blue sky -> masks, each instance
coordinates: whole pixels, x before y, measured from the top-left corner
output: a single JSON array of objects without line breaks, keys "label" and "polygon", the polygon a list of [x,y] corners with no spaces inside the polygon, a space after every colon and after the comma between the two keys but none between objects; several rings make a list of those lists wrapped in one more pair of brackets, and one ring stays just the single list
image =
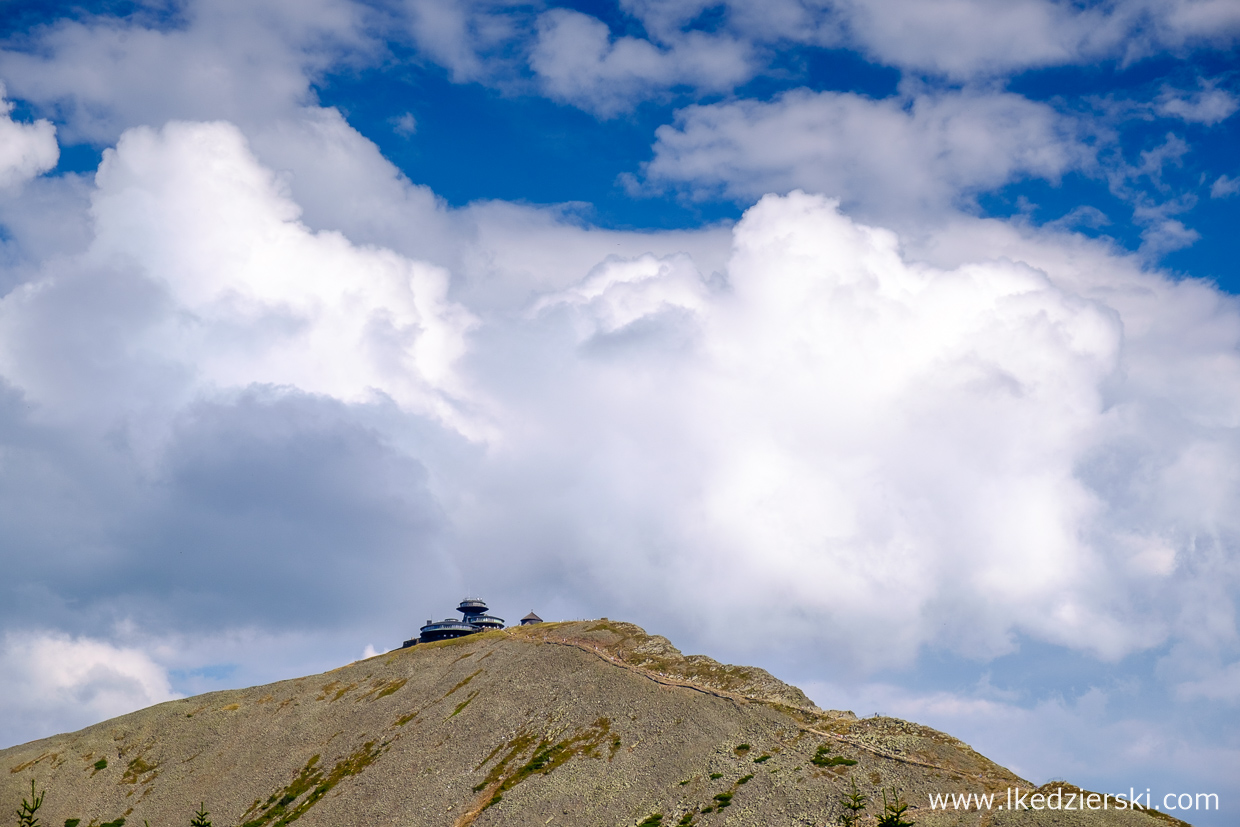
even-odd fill
[{"label": "blue sky", "polygon": [[1093,789],[1220,793],[1224,811],[1191,815],[1193,824],[1233,823],[1240,755],[1232,721],[1240,698],[1240,430],[1240,286],[1232,228],[1240,211],[1240,8],[1226,0],[1063,2],[769,0],[765,3],[659,0],[566,4],[488,0],[200,0],[93,4],[6,3],[0,27],[0,401],[1,743],[17,743],[183,694],[304,674],[394,646],[469,591],[482,594],[503,617],[624,617],[720,659],[759,664],[804,687],[820,704],[908,717],[949,731],[1035,782],[1061,776]]}]

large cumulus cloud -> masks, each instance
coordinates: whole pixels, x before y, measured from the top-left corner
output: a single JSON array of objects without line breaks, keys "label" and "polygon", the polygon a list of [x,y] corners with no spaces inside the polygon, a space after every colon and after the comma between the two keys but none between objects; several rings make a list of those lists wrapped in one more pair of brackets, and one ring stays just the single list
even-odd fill
[{"label": "large cumulus cloud", "polygon": [[[924,644],[995,656],[1024,635],[1113,658],[1174,639],[1224,646],[1235,635],[1227,595],[1236,583],[1235,420],[1240,410],[1236,304],[1207,285],[1157,276],[1093,243],[1030,236],[1000,255],[937,265],[902,250],[900,238],[842,215],[835,201],[801,193],[763,199],[733,229],[731,255],[719,270],[686,254],[607,255],[611,240],[563,225],[597,264],[553,283],[524,281],[512,300],[470,309],[448,293],[449,272],[380,247],[309,229],[279,179],[256,160],[236,129],[222,122],[128,131],[101,164],[91,199],[93,239],[84,253],[51,263],[0,303],[3,372],[19,402],[13,422],[75,435],[98,474],[120,474],[121,517],[81,513],[105,560],[163,560],[152,569],[189,575],[204,594],[226,589],[228,570],[276,580],[294,552],[308,562],[288,575],[301,591],[319,592],[342,584],[341,560],[353,559],[367,577],[398,564],[403,536],[409,565],[443,575],[445,545],[465,555],[456,571],[578,608],[605,605],[755,646],[777,628],[861,668],[907,662]],[[727,619],[740,603],[754,618],[741,629]],[[984,248],[985,222],[973,224],[971,249]],[[198,562],[167,570],[169,554]]]},{"label": "large cumulus cloud", "polygon": [[[1236,376],[1237,307],[1206,285],[1143,274],[1132,262],[1102,257],[1108,272],[1052,271],[1011,260],[978,261],[943,269],[905,259],[895,234],[851,222],[826,198],[797,194],[762,199],[737,227],[725,277],[705,278],[684,256],[602,262],[578,287],[542,298],[533,320],[545,341],[525,363],[556,365],[552,377],[529,369],[534,394],[506,388],[504,422],[525,425],[518,449],[534,475],[576,492],[570,514],[587,507],[583,543],[597,546],[597,589],[612,589],[619,603],[656,592],[669,620],[703,626],[730,637],[753,630],[752,645],[785,629],[870,664],[906,660],[924,643],[987,656],[1006,651],[1015,632],[1114,658],[1193,630],[1201,618],[1180,615],[1182,605],[1201,606],[1224,641],[1233,635],[1227,590],[1235,585],[1237,525],[1220,506],[1238,493],[1228,467],[1237,447],[1229,423],[1240,401],[1219,373]],[[1214,346],[1201,347],[1170,335],[1166,324],[1190,326]],[[1190,603],[1164,603],[1167,590],[1198,594]],[[750,615],[743,626],[723,620],[738,605]],[[1195,392],[1166,383],[1195,375]]]},{"label": "large cumulus cloud", "polygon": [[[298,222],[299,208],[283,192],[276,177],[257,163],[237,128],[225,123],[188,125],[173,122],[159,132],[143,128],[127,132],[101,163],[92,200],[94,240],[86,254],[7,295],[0,310],[0,335],[5,341],[3,372],[31,398],[63,409],[83,400],[81,388],[92,383],[118,407],[144,397],[160,403],[131,382],[150,381],[158,396],[167,398],[172,386],[229,388],[258,383],[292,386],[346,401],[360,401],[381,392],[409,409],[453,419],[453,393],[459,394],[452,368],[472,319],[462,308],[446,300],[447,273],[381,249],[356,247],[337,232],[312,232]],[[101,328],[71,338],[42,327],[41,319],[70,311],[82,294],[99,289],[101,283],[128,293],[82,322],[107,326],[124,313],[131,328],[118,337]],[[123,347],[105,365],[99,344]],[[100,375],[114,367],[124,376]]]}]

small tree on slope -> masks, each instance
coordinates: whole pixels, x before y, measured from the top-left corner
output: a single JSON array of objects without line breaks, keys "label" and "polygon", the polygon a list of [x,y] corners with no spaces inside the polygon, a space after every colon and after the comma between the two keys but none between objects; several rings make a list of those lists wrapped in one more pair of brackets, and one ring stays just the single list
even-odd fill
[{"label": "small tree on slope", "polygon": [[199,809],[190,823],[190,827],[212,827],[212,823],[209,819],[209,814],[205,809],[205,802],[202,802]]},{"label": "small tree on slope", "polygon": [[31,796],[29,800],[23,798],[21,808],[16,812],[19,816],[18,827],[39,827],[40,822],[36,815],[43,802],[46,791],[39,792],[36,796],[35,780],[31,778]]},{"label": "small tree on slope", "polygon": [[857,788],[855,778],[851,778],[851,791],[842,797],[841,802],[843,809],[838,818],[838,823],[843,827],[853,827],[858,823],[867,804],[868,797]]},{"label": "small tree on slope", "polygon": [[914,827],[914,822],[904,820],[904,816],[910,805],[906,802],[902,801],[897,790],[893,787],[891,791],[892,798],[889,802],[885,789],[882,794],[884,807],[884,812],[877,822],[877,827]]}]

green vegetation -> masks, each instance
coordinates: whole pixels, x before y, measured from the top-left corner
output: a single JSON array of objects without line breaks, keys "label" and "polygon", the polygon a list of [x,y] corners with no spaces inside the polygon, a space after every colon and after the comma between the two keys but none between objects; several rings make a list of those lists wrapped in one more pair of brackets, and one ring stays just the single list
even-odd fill
[{"label": "green vegetation", "polygon": [[512,759],[521,753],[533,743],[533,736],[523,731],[506,744],[502,743],[496,746],[483,760],[476,769],[486,765],[493,758],[506,746],[510,749],[491,770],[483,781],[473,787],[474,792],[480,792],[488,786],[499,780]]},{"label": "green vegetation", "polygon": [[205,809],[205,802],[200,802],[200,808],[195,814],[190,823],[190,827],[212,827],[212,823],[209,819],[209,814]]},{"label": "green vegetation", "polygon": [[451,718],[454,717],[462,711],[466,707],[467,707],[478,694],[478,692],[474,691],[463,701],[456,706],[453,712],[447,717]]},{"label": "green vegetation", "polygon": [[19,827],[39,827],[40,822],[36,814],[42,805],[46,791],[41,791],[36,794],[35,780],[31,778],[31,795],[30,799],[23,798],[20,809],[16,812],[19,816]]},{"label": "green vegetation", "polygon": [[736,783],[738,786],[746,783],[754,778],[754,774],[748,774],[738,779]]},{"label": "green vegetation", "polygon": [[766,761],[770,760],[772,756],[769,754],[764,754],[754,759],[754,763],[759,764],[765,763]]},{"label": "green vegetation", "polygon": [[251,806],[242,817],[254,815],[240,827],[282,827],[298,819],[316,804],[344,778],[359,774],[381,754],[386,744],[376,747],[374,740],[365,743],[350,755],[342,759],[325,775],[323,769],[318,765],[321,755],[313,755],[296,777],[283,790],[272,794],[264,804]]},{"label": "green vegetation", "polygon": [[107,768],[108,764],[106,758],[102,758],[95,762],[93,766],[96,771],[100,771]]},{"label": "green vegetation", "polygon": [[841,827],[854,827],[860,820],[868,802],[868,797],[858,789],[855,778],[851,778],[851,791],[845,794],[841,800],[842,810],[837,820]]},{"label": "green vegetation", "polygon": [[739,756],[737,757],[743,757],[746,753],[750,751],[751,747],[748,743],[743,743],[738,745],[734,748],[734,752]]},{"label": "green vegetation", "polygon": [[904,820],[904,816],[910,805],[901,799],[897,790],[892,788],[890,802],[885,789],[882,794],[884,807],[884,813],[876,823],[876,827],[913,827],[914,822]]},{"label": "green vegetation", "polygon": [[379,679],[372,684],[370,695],[372,700],[376,700],[391,695],[403,687],[407,682],[408,678],[403,678],[390,681],[383,679]]},{"label": "green vegetation", "polygon": [[827,745],[823,745],[817,748],[815,755],[811,759],[811,763],[819,767],[846,766],[852,766],[857,764],[856,760],[847,758],[843,756],[829,756],[830,749]]},{"label": "green vegetation", "polygon": [[723,773],[713,772],[709,774],[709,779],[716,780],[723,777]]},{"label": "green vegetation", "polygon": [[64,821],[64,827],[76,827],[80,824],[81,820],[80,818],[71,818]]},{"label": "green vegetation", "polygon": [[637,827],[661,827],[663,816],[661,813],[656,812],[648,816],[640,822],[638,823]]},{"label": "green vegetation", "polygon": [[[578,754],[597,758],[601,757],[599,750],[605,744],[612,742],[609,719],[604,717],[596,720],[591,727],[579,730],[571,737],[555,743],[546,740],[534,741],[534,737],[528,733],[520,733],[507,744],[502,744],[492,751],[480,766],[485,765],[507,745],[507,751],[489,772],[484,780],[474,787],[475,792],[497,785],[494,796],[483,809],[490,807],[499,800],[499,796],[536,774],[547,775]],[[518,757],[527,752],[533,745],[533,754],[529,761],[513,770],[509,769]]]},{"label": "green vegetation", "polygon": [[713,798],[716,802],[716,808],[720,810],[730,805],[734,794],[729,791],[716,794]]},{"label": "green vegetation", "polygon": [[482,673],[483,669],[479,669],[465,678],[464,678],[448,691],[443,697],[446,698],[468,684],[478,675]]},{"label": "green vegetation", "polygon": [[677,827],[691,827],[695,823],[694,818],[695,814],[694,811],[686,812],[677,823]]},{"label": "green vegetation", "polygon": [[[358,685],[356,682],[349,684],[342,684],[338,681],[332,681],[322,687],[321,693],[316,700],[326,700],[329,695],[333,695],[330,700],[333,702],[339,700]],[[239,705],[235,707],[239,709]]]},{"label": "green vegetation", "polygon": [[101,823],[98,827],[122,827],[125,823],[125,817],[121,817],[113,821]]},{"label": "green vegetation", "polygon": [[122,777],[122,783],[137,784],[141,776],[157,770],[157,765],[147,764],[141,755],[130,761],[125,772]]}]

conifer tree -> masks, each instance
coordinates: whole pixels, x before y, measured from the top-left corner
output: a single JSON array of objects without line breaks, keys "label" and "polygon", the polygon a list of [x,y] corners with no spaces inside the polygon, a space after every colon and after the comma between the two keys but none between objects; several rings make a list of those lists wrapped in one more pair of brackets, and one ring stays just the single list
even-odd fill
[{"label": "conifer tree", "polygon": [[31,778],[31,796],[29,800],[23,798],[21,806],[17,813],[19,817],[18,827],[39,827],[40,823],[36,814],[43,802],[46,791],[41,791],[36,795],[35,781]]},{"label": "conifer tree", "polygon": [[853,827],[858,823],[867,804],[869,798],[858,789],[855,778],[851,778],[851,790],[842,797],[841,802],[843,809],[838,818],[838,823],[843,827]]},{"label": "conifer tree", "polygon": [[212,827],[212,823],[209,819],[209,814],[205,809],[205,802],[202,802],[199,809],[190,823],[190,827]]},{"label": "conifer tree", "polygon": [[888,802],[887,793],[884,789],[883,794],[884,814],[877,820],[877,827],[914,827],[914,822],[904,820],[904,816],[910,805],[901,799],[897,790],[893,787],[891,791],[892,799]]}]

